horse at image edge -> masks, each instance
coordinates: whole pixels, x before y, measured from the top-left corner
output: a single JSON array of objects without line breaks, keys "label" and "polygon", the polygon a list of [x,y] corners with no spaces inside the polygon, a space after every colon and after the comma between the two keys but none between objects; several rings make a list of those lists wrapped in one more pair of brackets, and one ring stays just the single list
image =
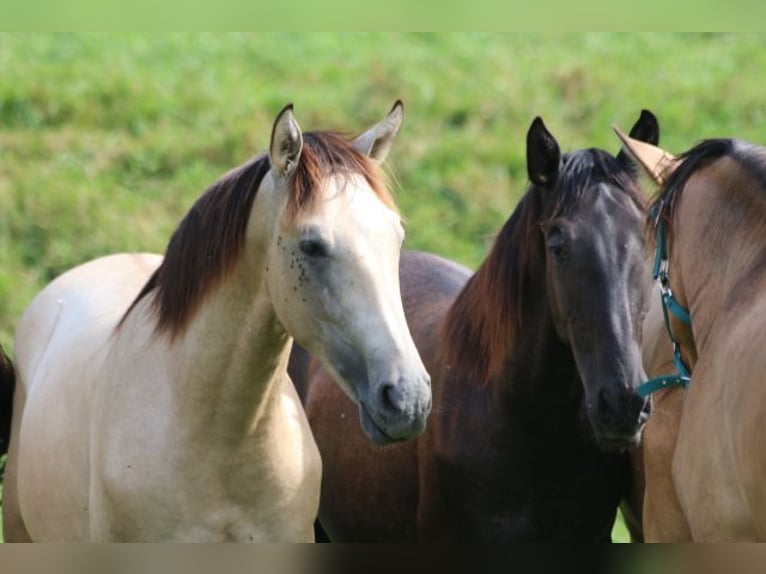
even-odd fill
[{"label": "horse at image edge", "polygon": [[412,438],[423,430],[431,405],[429,379],[408,331],[399,295],[398,263],[403,234],[399,216],[379,169],[402,122],[402,106],[398,102],[383,121],[351,140],[334,132],[302,133],[289,105],[274,120],[269,150],[222,177],[192,207],[171,238],[165,255],[118,254],[91,261],[60,275],[33,300],[18,324],[15,343],[16,385],[3,507],[5,540],[66,541],[84,540],[160,541],[284,541],[311,540],[319,498],[321,463],[302,408],[285,370],[293,337],[319,357],[358,407],[368,436],[379,443]]}]

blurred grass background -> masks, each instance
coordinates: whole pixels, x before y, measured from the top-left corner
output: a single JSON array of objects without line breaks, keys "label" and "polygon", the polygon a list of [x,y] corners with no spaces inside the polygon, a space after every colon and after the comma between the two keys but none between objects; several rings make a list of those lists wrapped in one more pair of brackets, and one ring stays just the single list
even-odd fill
[{"label": "blurred grass background", "polygon": [[107,34],[0,34],[0,343],[11,351],[14,324],[35,293],[62,271],[94,257],[118,251],[163,251],[172,230],[201,192],[220,175],[266,147],[273,118],[285,103],[293,102],[302,129],[337,128],[354,133],[383,117],[397,97],[405,101],[405,123],[390,158],[400,206],[406,219],[407,248],[429,250],[475,268],[526,186],[525,133],[534,116],[541,115],[564,149],[597,146],[615,152],[618,146],[609,126],[614,122],[627,130],[645,107],[660,117],[663,146],[676,153],[704,137],[734,135],[762,143],[766,98],[761,79],[766,66],[766,36],[750,34],[316,34],[242,34],[147,35]]}]

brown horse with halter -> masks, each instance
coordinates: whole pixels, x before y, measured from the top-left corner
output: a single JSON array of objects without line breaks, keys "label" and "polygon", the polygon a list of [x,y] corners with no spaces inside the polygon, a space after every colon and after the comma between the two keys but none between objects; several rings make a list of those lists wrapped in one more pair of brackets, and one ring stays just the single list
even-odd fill
[{"label": "brown horse with halter", "polygon": [[766,541],[766,457],[761,457],[766,415],[766,387],[763,383],[766,361],[766,251],[766,148],[731,139],[707,139],[676,158],[660,149],[623,137],[625,145],[662,187],[652,207],[650,224],[656,233],[657,262],[656,271],[662,282],[662,299],[656,298],[655,307],[664,308],[664,317],[646,326],[647,346],[656,347],[661,340],[665,351],[646,352],[646,371],[672,371],[667,383],[646,386],[644,392],[653,393],[653,415],[644,436],[646,486],[644,516],[646,540],[667,541]]},{"label": "brown horse with halter", "polygon": [[[405,313],[419,351],[432,377],[434,407],[425,434],[411,443],[374,447],[362,435],[351,402],[338,392],[318,363],[294,352],[291,372],[298,385],[324,463],[319,519],[332,540],[569,540],[608,541],[619,500],[628,491],[629,463],[625,449],[636,444],[646,416],[646,403],[635,390],[645,377],[640,358],[640,327],[651,290],[643,230],[644,198],[638,186],[636,168],[624,152],[615,157],[603,150],[589,149],[562,154],[554,137],[537,117],[527,134],[527,164],[530,186],[497,237],[491,252],[475,273],[429,254],[404,252],[399,270]],[[631,132],[634,137],[656,143],[660,134],[657,120],[644,111]]]}]

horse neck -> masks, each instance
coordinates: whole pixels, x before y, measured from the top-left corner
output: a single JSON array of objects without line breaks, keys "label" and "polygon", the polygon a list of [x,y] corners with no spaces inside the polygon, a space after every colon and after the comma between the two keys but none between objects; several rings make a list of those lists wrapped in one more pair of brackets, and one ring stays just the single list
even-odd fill
[{"label": "horse neck", "polygon": [[764,259],[766,252],[766,202],[763,198],[745,199],[744,194],[732,195],[736,185],[727,179],[724,167],[706,169],[705,176],[691,180],[679,203],[673,223],[673,237],[669,246],[671,258],[669,273],[676,297],[690,309],[696,347],[702,345],[719,316],[730,311],[733,296],[740,300],[747,296],[748,287],[762,285],[766,274]]},{"label": "horse neck", "polygon": [[[562,416],[571,415],[579,419],[579,397],[581,393],[581,383],[571,350],[557,335],[549,308],[543,275],[536,283],[537,288],[529,289],[524,298],[524,310],[521,321],[521,329],[513,344],[509,347],[501,372],[490,381],[495,402],[500,408],[506,420],[509,411],[516,414],[526,412],[533,416],[538,416],[540,412],[557,413],[557,419],[563,422]],[[533,413],[538,406],[541,410]]]},{"label": "horse neck", "polygon": [[[571,351],[557,336],[548,303],[545,268],[536,255],[528,268],[529,276],[512,287],[501,282],[490,286],[504,298],[516,296],[508,290],[522,289],[520,322],[516,317],[499,317],[498,313],[515,314],[516,305],[504,306],[484,291],[488,284],[480,274],[492,271],[483,265],[452,307],[448,316],[446,330],[470,343],[451,349],[457,356],[451,358],[457,366],[446,366],[447,383],[440,386],[441,402],[446,405],[463,402],[474,403],[479,392],[484,398],[479,416],[484,421],[480,425],[493,424],[502,426],[518,423],[517,412],[531,414],[530,407],[538,405],[547,412],[578,411],[573,406],[579,387],[579,380]],[[474,371],[475,353],[488,356],[489,372],[486,381]],[[507,337],[503,343],[476,345],[481,336],[490,332]],[[506,333],[498,334],[498,325],[505,325]],[[487,306],[486,300],[495,301]],[[510,328],[515,322],[519,326]],[[485,419],[492,416],[492,422]]]},{"label": "horse neck", "polygon": [[209,295],[186,329],[170,347],[175,358],[178,410],[188,428],[205,436],[226,436],[234,440],[249,436],[267,415],[276,397],[275,388],[286,375],[286,368],[292,341],[278,320],[268,296],[258,259],[245,251],[241,261],[250,261],[249,266],[241,263]]}]

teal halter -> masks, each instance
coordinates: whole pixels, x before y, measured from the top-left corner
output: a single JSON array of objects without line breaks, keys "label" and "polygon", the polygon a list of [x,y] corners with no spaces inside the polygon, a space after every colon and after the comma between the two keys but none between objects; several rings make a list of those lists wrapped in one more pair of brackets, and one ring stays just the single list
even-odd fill
[{"label": "teal halter", "polygon": [[668,312],[672,313],[676,318],[686,324],[692,324],[689,310],[683,307],[675,298],[670,287],[668,271],[668,254],[665,222],[658,214],[657,231],[657,246],[653,271],[653,278],[660,281],[662,308],[666,330],[673,346],[673,360],[677,373],[672,375],[665,375],[652,378],[638,386],[637,393],[642,397],[646,397],[659,390],[671,386],[681,386],[686,389],[690,383],[690,370],[682,359],[680,345],[673,335],[670,324]]}]

